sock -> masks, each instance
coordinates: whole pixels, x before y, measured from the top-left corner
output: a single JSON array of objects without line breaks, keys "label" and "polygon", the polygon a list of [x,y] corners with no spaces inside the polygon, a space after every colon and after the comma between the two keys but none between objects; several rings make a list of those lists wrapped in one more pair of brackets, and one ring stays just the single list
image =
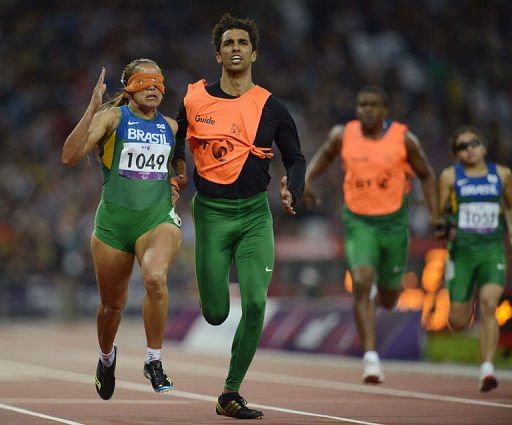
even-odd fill
[{"label": "sock", "polygon": [[146,357],[145,362],[145,364],[147,364],[155,360],[160,360],[161,358],[161,349],[155,349],[147,347]]},{"label": "sock", "polygon": [[480,367],[480,373],[481,377],[489,376],[490,375],[494,375],[494,367],[492,362],[486,361],[487,362],[483,362]]},{"label": "sock", "polygon": [[377,352],[375,351],[367,351],[364,353],[363,360],[370,362],[379,362],[379,357]]},{"label": "sock", "polygon": [[100,360],[105,367],[109,367],[113,364],[115,357],[115,347],[114,345],[110,353],[106,354],[101,351],[101,348],[99,354]]},{"label": "sock", "polygon": [[378,292],[378,288],[376,282],[374,282],[371,287],[370,293],[369,295],[370,301],[374,302],[377,296]]}]

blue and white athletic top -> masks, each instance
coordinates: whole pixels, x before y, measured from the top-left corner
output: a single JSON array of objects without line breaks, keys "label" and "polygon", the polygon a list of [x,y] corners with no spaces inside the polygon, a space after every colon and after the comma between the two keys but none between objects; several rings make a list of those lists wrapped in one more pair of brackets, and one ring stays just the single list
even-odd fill
[{"label": "blue and white athletic top", "polygon": [[474,177],[466,175],[464,166],[460,164],[455,164],[455,196],[453,210],[457,225],[457,240],[465,245],[497,240],[501,240],[503,235],[504,221],[501,209],[501,203],[503,186],[495,163],[487,162],[488,173],[483,176]]}]

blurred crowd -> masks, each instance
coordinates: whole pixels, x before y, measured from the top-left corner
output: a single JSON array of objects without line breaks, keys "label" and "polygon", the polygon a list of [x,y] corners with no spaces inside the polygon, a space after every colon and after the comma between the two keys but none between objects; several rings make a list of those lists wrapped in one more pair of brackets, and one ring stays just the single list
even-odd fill
[{"label": "blurred crowd", "polygon": [[[89,250],[89,239],[101,190],[100,168],[94,155],[73,169],[60,164],[60,151],[65,138],[82,115],[102,65],[107,68],[107,96],[112,97],[119,91],[122,68],[134,58],[147,57],[157,61],[165,73],[167,92],[160,111],[173,117],[189,83],[203,77],[212,82],[220,77],[210,39],[212,27],[224,12],[257,20],[261,36],[260,53],[253,72],[255,82],[267,88],[285,102],[296,121],[307,161],[323,142],[331,126],[353,118],[356,92],[365,84],[382,85],[390,94],[392,118],[405,121],[420,139],[437,173],[451,161],[448,138],[457,126],[470,123],[482,129],[489,141],[489,158],[510,166],[512,147],[512,1],[390,0],[386,1],[358,0],[283,0],[188,2],[116,0],[78,2],[61,0],[0,0],[0,58],[3,66],[0,84],[0,315],[12,313],[28,299],[42,310],[55,307],[56,300],[71,296],[75,301],[69,308],[82,308],[96,288]],[[274,178],[269,189],[278,240],[281,235],[338,233],[341,175],[337,165],[320,183],[324,203],[316,212],[300,209],[298,220],[289,219],[279,211],[278,184],[283,168],[277,155],[271,169]],[[194,188],[190,185],[177,207],[184,220],[182,252],[170,276],[172,287],[193,292],[192,233],[189,204]],[[419,191],[414,190],[411,206],[413,235],[418,238],[429,237],[429,222]]]}]

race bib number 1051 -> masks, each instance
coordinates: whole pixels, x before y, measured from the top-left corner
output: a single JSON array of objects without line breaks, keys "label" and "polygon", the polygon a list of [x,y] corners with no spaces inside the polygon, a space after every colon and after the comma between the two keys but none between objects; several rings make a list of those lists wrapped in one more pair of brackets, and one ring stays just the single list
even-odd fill
[{"label": "race bib number 1051", "polygon": [[488,202],[473,202],[471,203],[463,203],[459,205],[459,210],[458,225],[460,229],[470,232],[477,233],[491,233],[498,228],[499,220],[499,204]]},{"label": "race bib number 1051", "polygon": [[143,180],[163,180],[167,178],[168,169],[167,164],[171,149],[169,145],[142,143],[125,143],[121,153],[119,167],[119,174],[129,178]]}]

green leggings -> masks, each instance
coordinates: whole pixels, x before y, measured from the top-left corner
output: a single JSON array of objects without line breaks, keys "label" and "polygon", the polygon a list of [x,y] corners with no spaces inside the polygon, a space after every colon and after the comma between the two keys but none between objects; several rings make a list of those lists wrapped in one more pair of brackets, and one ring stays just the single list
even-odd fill
[{"label": "green leggings", "polygon": [[220,325],[228,316],[230,307],[229,290],[229,272],[232,261],[236,264],[242,304],[242,316],[237,328],[232,345],[229,373],[224,386],[229,390],[238,391],[252,360],[260,340],[263,325],[268,287],[271,279],[274,262],[274,246],[273,223],[266,192],[263,192],[250,198],[234,200],[209,198],[197,193],[192,202],[192,211],[195,228],[195,263],[202,313],[209,324]]}]

